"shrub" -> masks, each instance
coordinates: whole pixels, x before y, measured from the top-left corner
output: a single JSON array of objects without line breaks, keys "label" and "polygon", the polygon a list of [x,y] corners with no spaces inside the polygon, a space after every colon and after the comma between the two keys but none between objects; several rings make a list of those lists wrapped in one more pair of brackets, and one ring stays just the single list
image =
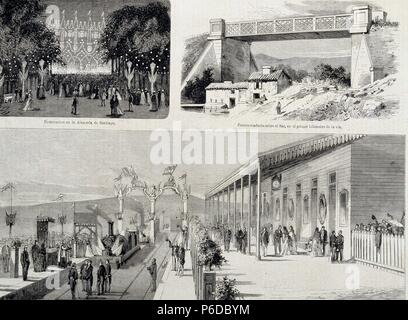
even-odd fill
[{"label": "shrub", "polygon": [[210,84],[214,82],[213,73],[213,68],[208,68],[203,71],[202,77],[197,77],[192,81],[188,81],[184,89],[184,96],[191,100],[195,103],[200,104],[205,103],[206,99],[206,87]]},{"label": "shrub", "polygon": [[198,252],[198,261],[200,265],[207,266],[210,271],[213,265],[214,266],[220,267],[226,260],[222,254],[221,247],[207,236],[207,237],[200,242]]},{"label": "shrub", "polygon": [[379,28],[384,27],[397,27],[399,26],[399,22],[393,21],[385,21],[382,19],[378,19],[378,18],[372,21],[372,27],[376,28],[379,27]]},{"label": "shrub", "polygon": [[346,73],[346,69],[342,66],[335,68],[328,64],[320,64],[314,68],[314,72],[313,77],[317,80],[329,81],[330,82],[334,84],[337,84],[350,86],[350,73]]},{"label": "shrub", "polygon": [[222,280],[222,281],[217,282],[216,288],[215,299],[218,300],[235,300],[238,295],[239,295],[239,291],[236,287],[236,280],[234,279],[229,279],[228,277],[224,276]]}]

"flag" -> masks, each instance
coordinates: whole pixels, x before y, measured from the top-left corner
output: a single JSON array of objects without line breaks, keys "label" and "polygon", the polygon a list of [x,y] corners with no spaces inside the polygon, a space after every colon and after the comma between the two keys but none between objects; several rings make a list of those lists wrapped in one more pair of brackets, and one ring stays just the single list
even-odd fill
[{"label": "flag", "polygon": [[62,201],[64,199],[64,195],[60,193],[56,199],[53,201]]},{"label": "flag", "polygon": [[15,189],[14,184],[10,182],[8,183],[1,188],[1,192],[4,192],[8,190],[12,190]]},{"label": "flag", "polygon": [[163,173],[163,175],[172,175],[174,172],[177,166],[178,165],[174,165],[166,167]]}]

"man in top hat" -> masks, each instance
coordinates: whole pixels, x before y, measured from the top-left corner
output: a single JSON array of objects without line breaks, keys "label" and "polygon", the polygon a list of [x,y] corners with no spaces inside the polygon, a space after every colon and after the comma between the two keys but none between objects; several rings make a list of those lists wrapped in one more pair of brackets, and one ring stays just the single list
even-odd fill
[{"label": "man in top hat", "polygon": [[151,262],[151,265],[147,267],[147,269],[149,272],[151,276],[151,290],[152,292],[156,291],[157,272],[157,267],[156,260],[154,257]]},{"label": "man in top hat", "polygon": [[97,281],[98,295],[104,294],[105,292],[105,287],[106,273],[106,269],[101,259],[97,272]]},{"label": "man in top hat", "polygon": [[78,277],[78,273],[75,262],[74,264],[73,262],[72,264],[69,271],[68,278],[69,283],[72,297],[72,301],[76,299],[76,289]]},{"label": "man in top hat", "polygon": [[28,271],[30,263],[29,254],[27,250],[27,247],[24,247],[23,251],[21,254],[21,261],[23,277],[23,281],[27,281]]}]

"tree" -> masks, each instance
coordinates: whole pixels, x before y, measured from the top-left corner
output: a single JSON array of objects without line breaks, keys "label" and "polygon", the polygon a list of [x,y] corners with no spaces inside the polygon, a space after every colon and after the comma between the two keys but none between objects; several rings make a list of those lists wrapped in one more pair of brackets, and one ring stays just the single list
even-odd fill
[{"label": "tree", "polygon": [[206,99],[206,87],[210,84],[214,82],[213,73],[213,68],[208,68],[203,71],[202,77],[197,77],[192,81],[188,81],[184,89],[184,96],[191,100],[195,103],[200,104],[205,103]]},{"label": "tree", "polygon": [[[153,62],[156,66],[156,72],[160,74],[167,74],[169,70],[170,54],[170,19],[167,6],[160,2],[156,2],[143,6],[125,6],[109,15],[107,21],[107,25],[102,34],[99,44],[99,49],[102,53],[103,58],[105,62],[111,61],[115,67],[118,75],[125,71],[127,62],[131,61],[135,69],[145,77],[148,73]],[[155,86],[156,78],[151,86]]]},{"label": "tree", "polygon": [[43,16],[45,9],[44,4],[42,0],[3,0],[1,5],[0,16],[0,62],[5,68],[5,72],[6,78],[14,80],[18,79],[23,62],[27,60],[27,70],[37,74],[39,61],[44,59],[44,68],[54,62],[62,63],[61,52],[58,40],[54,32],[47,27],[43,21]]},{"label": "tree", "polygon": [[285,71],[290,77],[293,81],[300,82],[306,77],[310,74],[307,71],[303,70],[296,70],[291,67],[291,66],[283,64],[279,64],[281,65],[278,65],[277,69],[281,69]]},{"label": "tree", "polygon": [[333,83],[337,84],[346,85],[350,85],[350,74],[346,72],[345,68],[342,66],[335,68],[328,64],[320,64],[314,68],[314,73],[313,75],[315,79],[320,80],[326,81],[327,80]]},{"label": "tree", "polygon": [[182,79],[185,79],[190,71],[196,63],[203,51],[208,40],[209,33],[204,33],[204,34],[190,38],[186,42],[183,60]]}]

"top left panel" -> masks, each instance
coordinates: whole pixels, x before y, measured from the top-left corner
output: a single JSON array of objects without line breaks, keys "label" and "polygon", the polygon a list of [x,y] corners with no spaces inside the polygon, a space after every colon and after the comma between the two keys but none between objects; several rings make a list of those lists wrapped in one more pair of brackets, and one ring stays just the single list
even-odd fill
[{"label": "top left panel", "polygon": [[0,5],[0,117],[63,117],[98,118],[163,119],[169,114],[170,45],[170,2],[166,0],[4,0]]}]

